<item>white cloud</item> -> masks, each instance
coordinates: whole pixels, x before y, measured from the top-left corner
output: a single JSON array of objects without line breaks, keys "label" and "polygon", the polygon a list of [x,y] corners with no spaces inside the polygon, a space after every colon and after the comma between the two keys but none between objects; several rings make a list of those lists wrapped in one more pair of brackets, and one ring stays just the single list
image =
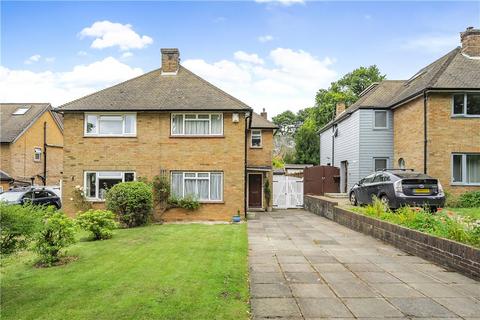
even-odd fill
[{"label": "white cloud", "polygon": [[264,60],[260,58],[259,57],[257,54],[250,54],[243,51],[238,51],[234,53],[234,58],[237,60],[244,62],[255,64],[264,64]]},{"label": "white cloud", "polygon": [[200,59],[186,60],[183,65],[239,99],[245,102],[258,111],[265,107],[271,116],[289,110],[296,111],[303,108],[313,106],[316,91],[320,88],[324,88],[337,78],[337,74],[332,68],[333,60],[329,58],[319,59],[309,53],[302,50],[294,50],[286,48],[277,48],[269,53],[268,57],[262,59],[257,55],[258,59],[264,61],[264,65],[226,60],[210,63]]},{"label": "white cloud", "polygon": [[[0,65],[0,87],[4,88],[0,100],[3,102],[29,102],[33,101],[50,102],[55,106],[62,104],[98,90],[129,79],[137,76],[143,73],[142,69],[138,68],[133,68],[119,61],[112,57],[108,57],[102,60],[86,65],[76,65],[72,70],[64,72],[55,72],[49,71],[39,72],[35,72],[27,70],[13,70]],[[28,95],[24,95],[27,91]]]},{"label": "white cloud", "polygon": [[101,49],[118,46],[120,50],[141,49],[154,42],[151,37],[145,35],[141,36],[132,29],[132,25],[128,24],[115,23],[106,20],[104,21],[98,21],[93,23],[91,27],[84,28],[79,34],[80,38],[93,37],[96,39],[92,42],[91,47],[97,49]]},{"label": "white cloud", "polygon": [[56,58],[54,57],[46,57],[45,60],[45,62],[50,63],[51,63],[55,62]]},{"label": "white cloud", "polygon": [[263,43],[268,42],[274,40],[274,37],[270,35],[262,35],[264,36],[260,36],[257,38],[259,42]]},{"label": "white cloud", "polygon": [[402,48],[406,50],[419,51],[426,51],[430,53],[435,53],[444,52],[452,49],[459,45],[459,35],[424,35],[416,38],[411,39],[407,40],[403,43]]},{"label": "white cloud", "polygon": [[305,0],[255,0],[255,2],[260,3],[278,3],[282,5],[289,6],[295,4],[304,4],[305,2]]},{"label": "white cloud", "polygon": [[36,62],[40,61],[41,57],[41,56],[42,55],[36,54],[31,56],[23,62],[26,64],[32,64]]},{"label": "white cloud", "polygon": [[126,52],[124,52],[121,56],[122,59],[126,59],[132,57],[133,55],[133,53],[128,51]]}]

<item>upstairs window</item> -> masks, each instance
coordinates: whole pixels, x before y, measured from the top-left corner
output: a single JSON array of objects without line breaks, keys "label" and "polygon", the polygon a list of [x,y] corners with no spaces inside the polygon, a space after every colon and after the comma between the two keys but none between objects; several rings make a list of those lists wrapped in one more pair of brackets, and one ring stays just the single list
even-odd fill
[{"label": "upstairs window", "polygon": [[387,124],[387,111],[374,111],[374,129],[385,129],[388,127]]},{"label": "upstairs window", "polygon": [[251,130],[251,147],[255,148],[259,148],[262,147],[262,131],[260,130]]},{"label": "upstairs window", "polygon": [[114,186],[114,185],[122,182],[135,181],[135,172],[125,172],[103,171],[99,171],[95,172],[89,171],[91,172],[85,172],[84,186],[85,194],[86,198],[92,200],[104,200],[107,190]]},{"label": "upstairs window", "polygon": [[219,136],[223,135],[223,116],[221,113],[205,114],[196,114],[189,113],[185,114],[172,114],[171,119],[171,132],[172,136],[208,136],[210,135],[215,136]]},{"label": "upstairs window", "polygon": [[463,94],[454,94],[452,100],[452,116],[469,117],[480,117],[480,93],[465,93]]},{"label": "upstairs window", "polygon": [[480,185],[480,154],[452,154],[452,184],[478,185]]},{"label": "upstairs window", "polygon": [[34,150],[34,160],[35,162],[39,162],[41,161],[42,149],[39,147],[35,147]]},{"label": "upstairs window", "polygon": [[85,126],[84,130],[85,136],[136,136],[136,114],[85,114]]},{"label": "upstairs window", "polygon": [[374,171],[379,171],[387,168],[388,162],[388,158],[374,158]]}]

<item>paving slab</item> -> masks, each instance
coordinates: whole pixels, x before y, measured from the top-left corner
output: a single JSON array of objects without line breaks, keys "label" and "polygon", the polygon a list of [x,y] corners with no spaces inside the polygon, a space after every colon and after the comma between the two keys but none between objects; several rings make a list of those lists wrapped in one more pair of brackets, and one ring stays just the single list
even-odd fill
[{"label": "paving slab", "polygon": [[387,300],[380,298],[348,298],[344,300],[345,304],[356,317],[378,317],[382,318],[397,317],[401,317],[404,315],[390,304]]},{"label": "paving slab", "polygon": [[298,303],[301,310],[303,316],[307,318],[312,318],[316,317],[320,318],[331,317],[354,317],[351,313],[342,302],[339,298],[299,298]]},{"label": "paving slab", "polygon": [[296,302],[293,298],[252,298],[251,301],[252,313],[254,317],[263,317],[268,318],[277,317],[275,318],[284,317],[302,317]]},{"label": "paving slab", "polygon": [[441,305],[429,298],[389,298],[388,300],[396,307],[407,316],[416,317],[436,317],[438,318],[455,317],[453,313]]},{"label": "paving slab", "polygon": [[294,297],[299,298],[320,298],[335,297],[335,293],[331,290],[329,286],[325,284],[316,284],[296,283],[290,285]]}]

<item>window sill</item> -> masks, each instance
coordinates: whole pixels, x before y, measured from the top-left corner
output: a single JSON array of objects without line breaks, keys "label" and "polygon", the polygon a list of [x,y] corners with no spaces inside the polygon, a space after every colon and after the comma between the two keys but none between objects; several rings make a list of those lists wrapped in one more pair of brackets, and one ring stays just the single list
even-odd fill
[{"label": "window sill", "polygon": [[250,146],[251,149],[263,149],[263,146]]},{"label": "window sill", "polygon": [[87,138],[137,138],[137,135],[85,135],[82,137]]},{"label": "window sill", "polygon": [[197,139],[204,139],[204,138],[208,139],[221,138],[225,138],[225,136],[223,135],[171,135],[168,137],[173,138],[183,138],[192,139],[190,138]]},{"label": "window sill", "polygon": [[199,201],[200,204],[225,204],[225,202],[223,201]]},{"label": "window sill", "polygon": [[105,201],[105,199],[91,198],[86,198],[86,201],[94,203],[104,203]]},{"label": "window sill", "polygon": [[382,131],[389,130],[389,127],[374,127],[373,130],[378,131]]},{"label": "window sill", "polygon": [[480,183],[463,183],[453,182],[449,185],[454,186],[469,187],[473,187],[480,186]]},{"label": "window sill", "polygon": [[480,115],[467,115],[461,114],[463,115],[451,115],[451,118],[456,119],[472,119],[470,118],[476,119],[480,118]]}]

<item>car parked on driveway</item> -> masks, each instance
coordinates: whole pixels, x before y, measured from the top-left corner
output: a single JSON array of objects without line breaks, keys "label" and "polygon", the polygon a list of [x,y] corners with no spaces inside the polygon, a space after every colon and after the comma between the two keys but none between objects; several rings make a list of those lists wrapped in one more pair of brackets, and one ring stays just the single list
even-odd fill
[{"label": "car parked on driveway", "polygon": [[52,205],[59,209],[61,208],[61,200],[59,196],[52,191],[45,188],[37,187],[28,187],[24,188],[13,189],[4,193],[0,194],[0,201],[5,202],[9,204],[18,204],[22,205],[24,204],[31,203],[35,205]]},{"label": "car parked on driveway", "polygon": [[361,180],[350,189],[349,194],[349,198],[352,205],[356,205],[371,204],[375,196],[387,207],[391,209],[397,209],[403,206],[407,206],[425,207],[433,212],[437,211],[437,208],[445,206],[445,195],[442,186],[438,180],[422,173],[415,172],[410,169],[386,169],[371,174]]}]

